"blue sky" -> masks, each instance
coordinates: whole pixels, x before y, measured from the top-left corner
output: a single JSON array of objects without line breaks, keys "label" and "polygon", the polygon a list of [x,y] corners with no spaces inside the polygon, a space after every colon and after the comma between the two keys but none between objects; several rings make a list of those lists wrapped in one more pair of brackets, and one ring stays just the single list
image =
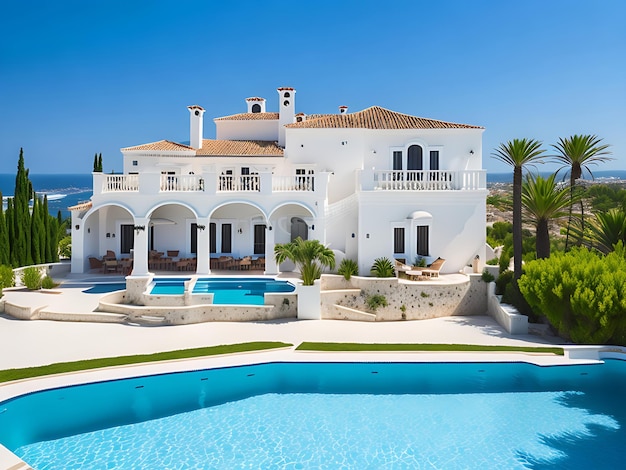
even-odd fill
[{"label": "blue sky", "polygon": [[507,167],[490,157],[495,147],[509,139],[525,137],[543,140],[546,149],[559,138],[577,133],[596,134],[612,145],[615,160],[597,169],[626,169],[626,3],[622,0],[581,1],[567,0],[386,1],[351,0],[281,1],[268,0],[190,1],[126,0],[54,1],[4,1],[0,18],[0,173],[15,173],[20,146],[24,148],[27,168],[33,173],[91,173],[94,152],[103,153],[104,171],[122,171],[121,147],[165,139],[185,142],[189,137],[187,105],[198,104],[206,109],[204,138],[214,138],[213,118],[245,111],[245,97],[265,96],[269,112],[278,110],[276,87],[289,86],[296,88],[296,112],[333,114],[341,104],[354,111],[375,105],[418,116],[484,126],[483,166],[490,171],[508,171]]}]

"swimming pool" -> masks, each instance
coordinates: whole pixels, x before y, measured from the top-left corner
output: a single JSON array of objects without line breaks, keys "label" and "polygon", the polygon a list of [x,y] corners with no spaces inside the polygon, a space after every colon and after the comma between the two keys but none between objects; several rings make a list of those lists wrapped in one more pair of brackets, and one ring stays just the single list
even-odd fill
[{"label": "swimming pool", "polygon": [[[264,293],[286,293],[295,291],[295,286],[287,281],[268,278],[241,278],[232,277],[228,278],[198,278],[191,293],[196,294],[213,293],[213,303],[223,305],[264,305]],[[153,281],[154,285],[150,291],[151,295],[182,295],[184,291],[184,282],[189,279],[169,279],[155,278]]]},{"label": "swimming pool", "polygon": [[0,442],[35,468],[251,468],[539,468],[622,468],[626,438],[626,361],[608,360],[601,364],[541,367],[524,363],[272,363],[168,374],[83,385],[34,393],[0,403]]}]

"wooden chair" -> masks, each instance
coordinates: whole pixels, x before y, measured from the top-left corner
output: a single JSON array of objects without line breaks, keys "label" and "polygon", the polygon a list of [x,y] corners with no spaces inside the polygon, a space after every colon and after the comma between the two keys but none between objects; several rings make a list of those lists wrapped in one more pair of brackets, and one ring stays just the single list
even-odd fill
[{"label": "wooden chair", "polygon": [[413,267],[406,264],[396,259],[395,260],[395,268],[396,276],[399,278],[403,278],[407,277],[406,274],[408,271],[412,271]]},{"label": "wooden chair", "polygon": [[437,258],[429,267],[425,268],[421,268],[422,274],[424,276],[435,277],[439,277],[439,273],[441,269],[445,262],[445,259],[439,258]]},{"label": "wooden chair", "polygon": [[173,258],[177,258],[179,254],[179,250],[167,250],[167,256]]},{"label": "wooden chair", "polygon": [[102,269],[103,267],[103,261],[100,259],[93,257],[89,257],[90,270],[91,269]]},{"label": "wooden chair", "polygon": [[117,260],[113,259],[115,260],[108,260],[104,261],[104,272],[107,273],[117,273],[120,266]]},{"label": "wooden chair", "polygon": [[252,263],[251,256],[246,256],[240,260],[239,263],[239,269],[242,270],[250,270]]},{"label": "wooden chair", "polygon": [[115,260],[116,258],[116,254],[111,250],[107,250],[106,254],[103,256],[103,260]]}]

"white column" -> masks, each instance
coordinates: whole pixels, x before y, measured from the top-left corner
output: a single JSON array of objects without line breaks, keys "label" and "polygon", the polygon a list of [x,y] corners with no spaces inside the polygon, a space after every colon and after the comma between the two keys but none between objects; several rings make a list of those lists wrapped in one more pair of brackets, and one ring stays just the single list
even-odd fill
[{"label": "white column", "polygon": [[197,274],[210,274],[210,256],[209,249],[210,245],[209,234],[210,234],[209,225],[210,219],[207,217],[198,217],[197,220],[198,229],[197,236]]},{"label": "white column", "polygon": [[134,239],[133,258],[134,258],[133,265],[133,275],[142,276],[149,274],[148,265],[148,244],[149,222],[149,218],[134,218]]},{"label": "white column", "polygon": [[71,269],[71,273],[85,273],[86,263],[84,249],[85,226],[82,219],[78,218],[78,211],[72,211],[71,216],[71,234],[72,246]]},{"label": "white column", "polygon": [[265,274],[275,275],[279,273],[277,264],[275,260],[274,253],[275,238],[274,235],[275,231],[273,229],[269,229],[273,226],[269,223],[266,233],[265,248]]}]

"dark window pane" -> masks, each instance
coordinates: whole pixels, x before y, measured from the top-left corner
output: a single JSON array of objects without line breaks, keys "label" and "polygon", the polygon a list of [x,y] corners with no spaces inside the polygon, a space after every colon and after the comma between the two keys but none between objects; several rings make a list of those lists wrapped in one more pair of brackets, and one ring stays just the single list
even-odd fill
[{"label": "dark window pane", "polygon": [[394,228],[394,254],[401,254],[405,252],[405,232],[404,228]]},{"label": "dark window pane", "polygon": [[429,226],[417,226],[417,255],[424,256],[429,256]]},{"label": "dark window pane", "polygon": [[266,226],[259,224],[254,226],[254,254],[265,254],[265,246]]},{"label": "dark window pane", "polygon": [[397,171],[402,170],[402,152],[400,151],[394,151],[393,154],[393,170]]},{"label": "dark window pane", "polygon": [[214,223],[210,223],[209,225],[210,249],[210,253],[217,253],[216,242],[216,224]]},{"label": "dark window pane", "polygon": [[430,151],[430,170],[439,170],[439,151]]},{"label": "dark window pane", "polygon": [[221,230],[222,234],[221,247],[221,253],[231,253],[232,251],[231,239],[232,231],[232,224],[222,224],[222,228]]},{"label": "dark window pane", "polygon": [[130,250],[134,248],[134,225],[127,224],[123,224],[120,228],[120,252],[124,254],[130,254]]},{"label": "dark window pane", "polygon": [[191,226],[191,235],[190,246],[191,246],[190,250],[192,254],[196,254],[197,252],[197,231],[198,231],[196,223],[192,223]]}]

